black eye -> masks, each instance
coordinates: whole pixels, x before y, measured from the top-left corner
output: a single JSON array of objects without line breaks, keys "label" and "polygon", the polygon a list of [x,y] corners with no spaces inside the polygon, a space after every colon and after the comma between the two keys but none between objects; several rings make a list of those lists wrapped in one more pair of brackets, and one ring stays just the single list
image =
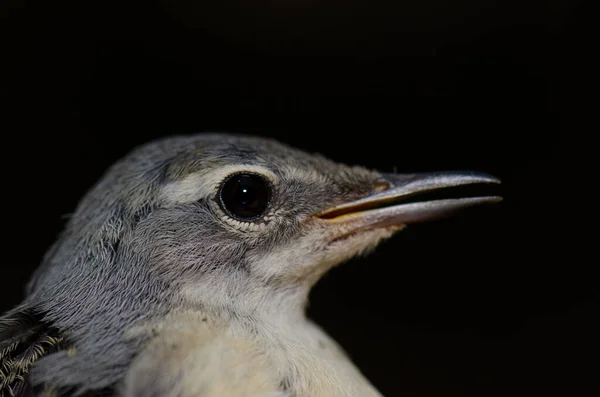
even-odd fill
[{"label": "black eye", "polygon": [[243,173],[231,175],[222,185],[219,193],[221,206],[224,211],[234,218],[245,221],[252,220],[262,215],[268,206],[271,194],[269,182],[262,176],[255,174]]}]

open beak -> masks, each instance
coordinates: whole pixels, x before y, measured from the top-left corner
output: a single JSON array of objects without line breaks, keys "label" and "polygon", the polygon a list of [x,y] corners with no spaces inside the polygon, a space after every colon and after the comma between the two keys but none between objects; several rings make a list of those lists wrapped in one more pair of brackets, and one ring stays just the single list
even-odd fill
[{"label": "open beak", "polygon": [[427,221],[449,215],[458,210],[477,205],[501,201],[501,197],[494,195],[484,195],[472,189],[484,187],[500,183],[498,179],[487,174],[468,172],[441,172],[437,173],[391,174],[383,174],[382,178],[376,182],[373,194],[355,201],[342,204],[326,210],[318,215],[319,218],[331,222],[349,222],[353,224],[353,230],[360,230],[402,225],[410,223]]}]

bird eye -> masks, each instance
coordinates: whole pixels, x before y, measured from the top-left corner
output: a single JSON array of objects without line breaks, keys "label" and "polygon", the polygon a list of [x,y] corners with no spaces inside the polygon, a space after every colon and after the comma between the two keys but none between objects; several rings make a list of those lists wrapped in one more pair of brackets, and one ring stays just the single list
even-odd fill
[{"label": "bird eye", "polygon": [[264,213],[269,203],[271,193],[270,185],[266,178],[257,174],[245,173],[230,175],[221,186],[219,193],[221,208],[229,215],[239,220],[248,221],[255,219]]}]

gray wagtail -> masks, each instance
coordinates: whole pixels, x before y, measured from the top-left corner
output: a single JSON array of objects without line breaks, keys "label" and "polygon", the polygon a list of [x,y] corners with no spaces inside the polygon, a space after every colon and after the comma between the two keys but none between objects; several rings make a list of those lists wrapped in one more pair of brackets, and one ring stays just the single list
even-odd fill
[{"label": "gray wagtail", "polygon": [[166,138],[141,146],[115,164],[82,199],[56,243],[50,248],[28,285],[24,301],[0,318],[0,396],[243,397],[370,397],[381,396],[330,337],[304,315],[310,289],[326,271],[349,258],[366,253],[410,223],[429,220],[466,207],[501,200],[496,196],[425,199],[430,191],[443,192],[462,185],[498,183],[495,177],[469,172],[386,174],[359,167],[340,164],[268,139],[230,134],[204,134]]}]

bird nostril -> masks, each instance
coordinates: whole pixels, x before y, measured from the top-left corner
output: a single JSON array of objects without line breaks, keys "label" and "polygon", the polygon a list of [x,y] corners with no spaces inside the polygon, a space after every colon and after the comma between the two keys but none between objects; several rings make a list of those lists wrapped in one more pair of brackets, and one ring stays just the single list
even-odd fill
[{"label": "bird nostril", "polygon": [[384,180],[379,180],[374,183],[373,191],[377,193],[380,193],[387,190],[391,187],[390,183]]}]

